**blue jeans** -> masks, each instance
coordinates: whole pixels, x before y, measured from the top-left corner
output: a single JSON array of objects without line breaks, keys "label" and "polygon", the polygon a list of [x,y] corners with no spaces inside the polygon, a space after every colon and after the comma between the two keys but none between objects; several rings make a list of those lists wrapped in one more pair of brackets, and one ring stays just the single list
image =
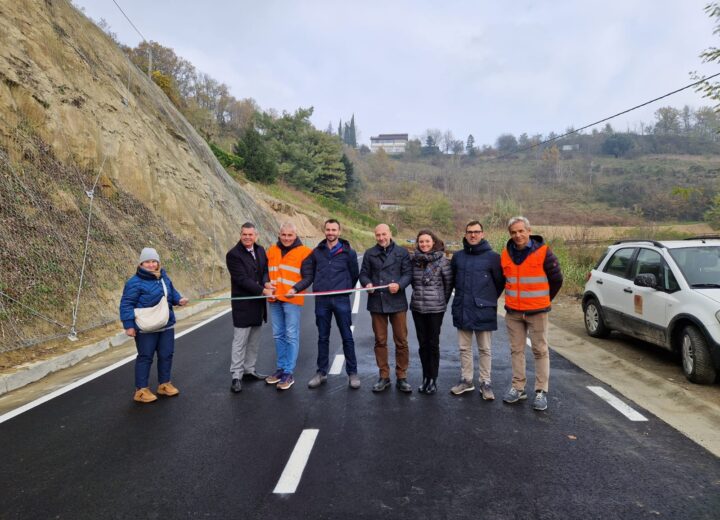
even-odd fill
[{"label": "blue jeans", "polygon": [[144,388],[149,386],[149,377],[152,364],[155,353],[157,352],[158,385],[171,381],[171,372],[174,349],[174,339],[175,333],[173,328],[170,329],[158,332],[144,333],[138,332],[135,337],[135,341],[138,354],[136,358],[135,367],[135,384],[136,388]]},{"label": "blue jeans", "polygon": [[277,368],[288,374],[292,374],[294,370],[299,351],[299,328],[302,306],[282,301],[277,301],[269,303],[272,325],[273,337],[275,341],[277,356]]},{"label": "blue jeans", "polygon": [[351,329],[352,320],[350,299],[349,295],[340,295],[336,296],[325,296],[316,298],[315,305],[316,324],[318,329],[318,346],[317,371],[327,376],[329,364],[329,341],[332,317],[334,316],[342,339],[344,356],[346,361],[346,371],[348,375],[357,373],[357,364],[354,345],[354,341]]}]

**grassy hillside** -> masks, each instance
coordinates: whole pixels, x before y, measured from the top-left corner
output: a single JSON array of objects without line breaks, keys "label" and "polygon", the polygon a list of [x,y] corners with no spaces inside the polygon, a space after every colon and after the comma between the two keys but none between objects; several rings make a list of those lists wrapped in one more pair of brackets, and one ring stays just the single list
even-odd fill
[{"label": "grassy hillside", "polygon": [[[368,206],[382,200],[411,200],[419,194],[427,200],[438,194],[450,202],[452,217],[457,228],[470,218],[478,218],[485,222],[502,222],[511,214],[522,213],[542,224],[604,225],[641,225],[652,222],[701,221],[719,190],[720,155],[649,155],[628,159],[594,155],[560,155],[555,159],[532,156],[502,159],[443,156],[423,160],[383,155],[355,155],[356,168],[367,189],[363,191]],[[437,221],[438,228],[446,223]]]}]

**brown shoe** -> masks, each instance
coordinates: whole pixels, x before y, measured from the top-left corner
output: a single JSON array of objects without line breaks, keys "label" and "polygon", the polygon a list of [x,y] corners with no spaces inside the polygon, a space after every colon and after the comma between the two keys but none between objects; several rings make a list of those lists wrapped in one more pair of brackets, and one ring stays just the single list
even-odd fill
[{"label": "brown shoe", "polygon": [[169,397],[178,395],[179,391],[171,382],[167,382],[159,385],[156,392],[160,395],[169,396]]},{"label": "brown shoe", "polygon": [[134,395],[134,401],[142,403],[149,403],[157,400],[157,396],[151,392],[151,391],[148,387],[137,389]]}]

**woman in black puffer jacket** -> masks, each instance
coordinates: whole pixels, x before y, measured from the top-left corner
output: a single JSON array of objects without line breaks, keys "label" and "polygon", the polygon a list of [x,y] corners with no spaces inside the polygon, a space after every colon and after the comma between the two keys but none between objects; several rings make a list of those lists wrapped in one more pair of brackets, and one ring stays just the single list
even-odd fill
[{"label": "woman in black puffer jacket", "polygon": [[419,353],[423,370],[423,381],[419,389],[419,393],[432,394],[437,392],[436,382],[438,375],[440,351],[439,346],[439,339],[442,322],[453,287],[452,271],[449,262],[444,253],[444,243],[430,230],[421,230],[417,235],[415,252],[412,257],[412,286],[413,290],[410,304],[419,344]]}]

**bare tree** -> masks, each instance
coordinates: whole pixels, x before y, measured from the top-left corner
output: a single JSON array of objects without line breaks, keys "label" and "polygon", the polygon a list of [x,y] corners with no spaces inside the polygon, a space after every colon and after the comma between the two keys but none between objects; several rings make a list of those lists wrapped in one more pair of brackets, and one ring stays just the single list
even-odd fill
[{"label": "bare tree", "polygon": [[454,135],[451,130],[446,130],[442,136],[442,142],[444,153],[447,154],[451,151],[455,141]]}]

